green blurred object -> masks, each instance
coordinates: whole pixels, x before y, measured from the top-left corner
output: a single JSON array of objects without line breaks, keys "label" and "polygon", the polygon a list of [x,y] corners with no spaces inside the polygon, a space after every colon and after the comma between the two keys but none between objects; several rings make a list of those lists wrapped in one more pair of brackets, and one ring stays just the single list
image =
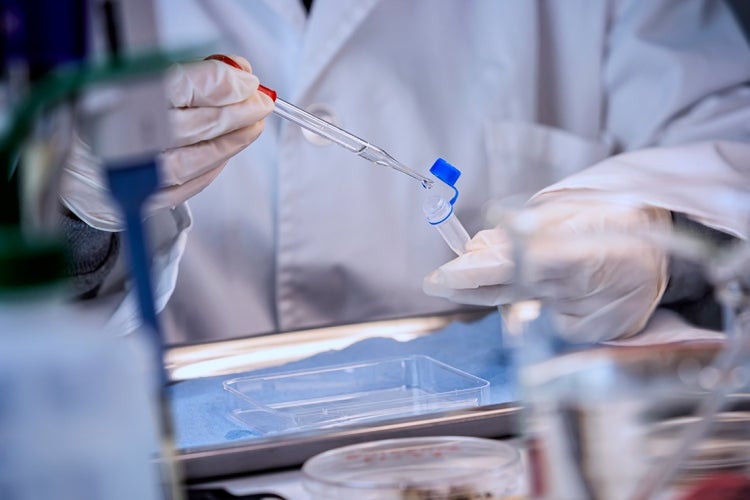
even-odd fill
[{"label": "green blurred object", "polygon": [[31,86],[26,96],[11,109],[7,127],[0,139],[0,175],[3,180],[0,184],[0,226],[11,225],[18,225],[20,221],[19,201],[20,197],[19,184],[16,173],[20,150],[32,130],[35,123],[44,113],[58,105],[74,98],[87,88],[97,85],[119,82],[151,76],[163,72],[174,62],[197,59],[198,49],[188,49],[172,52],[152,52],[116,58],[107,62],[79,64],[61,67],[54,71]]},{"label": "green blurred object", "polygon": [[23,234],[18,226],[0,226],[0,299],[8,295],[12,295],[60,284],[65,276],[65,254],[64,249],[60,242],[54,238],[30,237]]},{"label": "green blurred object", "polygon": [[0,297],[57,284],[65,277],[66,256],[62,242],[53,236],[30,235],[21,228],[21,190],[18,171],[20,152],[31,133],[35,124],[44,114],[57,106],[73,99],[87,88],[98,85],[147,77],[164,71],[177,60],[186,60],[198,52],[195,48],[171,53],[155,52],[135,55],[97,64],[78,64],[61,67],[32,85],[26,95],[10,109],[8,124],[0,138]]}]

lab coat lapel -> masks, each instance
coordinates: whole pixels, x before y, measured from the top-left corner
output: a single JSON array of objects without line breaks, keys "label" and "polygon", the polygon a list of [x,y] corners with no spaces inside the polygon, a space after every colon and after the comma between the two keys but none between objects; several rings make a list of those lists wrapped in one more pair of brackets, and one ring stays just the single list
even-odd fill
[{"label": "lab coat lapel", "polygon": [[314,0],[311,17],[308,21],[300,63],[300,70],[292,97],[296,100],[301,99],[310,87],[361,23],[373,9],[379,0]]},{"label": "lab coat lapel", "polygon": [[301,32],[305,30],[306,14],[300,0],[263,0],[266,5],[293,28],[296,31]]},{"label": "lab coat lapel", "polygon": [[[258,37],[248,37],[247,33],[248,27],[260,23],[275,29],[280,25],[286,25],[301,39],[305,29],[306,17],[304,9],[299,0],[198,0],[198,4],[207,17],[221,30],[221,36],[230,42],[234,49],[241,54],[258,52]],[[274,51],[275,46],[269,44],[267,48],[269,52]]]}]

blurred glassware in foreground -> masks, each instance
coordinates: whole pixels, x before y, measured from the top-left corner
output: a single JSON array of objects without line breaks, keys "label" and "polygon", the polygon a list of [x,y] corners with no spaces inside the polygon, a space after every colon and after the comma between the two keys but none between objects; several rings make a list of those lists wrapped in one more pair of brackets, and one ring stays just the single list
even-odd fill
[{"label": "blurred glassware in foreground", "polygon": [[[604,227],[575,233],[539,230],[525,211],[507,212],[501,218],[513,243],[514,271],[513,285],[519,299],[508,308],[505,317],[511,332],[520,338],[520,379],[522,386],[531,481],[529,498],[564,500],[644,500],[657,497],[667,489],[686,486],[708,474],[737,469],[745,471],[750,463],[749,432],[736,432],[747,419],[745,394],[749,386],[748,337],[750,333],[747,280],[750,275],[747,244],[741,242],[728,252],[718,252],[691,234],[655,232],[614,232]],[[626,342],[631,346],[614,346],[572,341],[558,312],[566,298],[547,282],[529,279],[530,255],[542,245],[559,253],[575,247],[598,246],[614,251],[647,245],[664,251],[669,257],[690,260],[712,287],[722,309],[725,340],[704,341],[676,342],[670,336],[639,337]],[[631,204],[634,200],[624,197],[611,203]],[[653,317],[646,330],[658,326]],[[687,324],[681,325],[686,332],[696,330]]]},{"label": "blurred glassware in foreground", "polygon": [[61,248],[54,241],[21,236],[14,228],[1,227],[0,235],[0,497],[17,500],[94,498],[104,500],[161,499],[158,468],[153,461],[158,450],[153,378],[146,348],[136,335],[117,338],[104,331],[104,318],[66,302]]}]

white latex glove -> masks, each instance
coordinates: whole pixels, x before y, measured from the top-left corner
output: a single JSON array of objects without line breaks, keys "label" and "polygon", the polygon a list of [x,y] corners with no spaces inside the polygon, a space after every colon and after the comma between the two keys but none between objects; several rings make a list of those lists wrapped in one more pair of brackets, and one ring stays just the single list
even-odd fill
[{"label": "white latex glove", "polygon": [[[238,56],[232,56],[233,60],[242,65],[244,72],[216,59],[172,66],[165,77],[165,88],[169,103],[168,113],[172,126],[173,145],[161,154],[161,171],[162,188],[149,201],[146,216],[160,209],[177,206],[202,190],[212,182],[231,158],[255,140],[263,130],[265,117],[273,110],[273,101],[258,90],[259,79],[254,75],[248,61]],[[61,182],[61,199],[65,206],[91,226],[106,231],[122,230],[123,224],[118,209],[110,197],[99,161],[83,141],[76,140],[64,170]]]},{"label": "white latex glove", "polygon": [[532,298],[542,298],[551,308],[561,335],[571,341],[600,341],[631,336],[641,330],[658,304],[667,284],[667,258],[664,251],[647,244],[643,239],[624,236],[649,231],[670,231],[672,218],[667,210],[595,202],[587,195],[577,199],[575,191],[565,191],[537,197],[534,205],[520,212],[514,220],[532,224],[534,228],[523,252],[524,288],[513,282],[514,265],[509,234],[501,226],[480,232],[467,244],[466,253],[440,267],[425,278],[423,288],[428,294],[447,298],[455,302],[480,305],[499,305]]}]

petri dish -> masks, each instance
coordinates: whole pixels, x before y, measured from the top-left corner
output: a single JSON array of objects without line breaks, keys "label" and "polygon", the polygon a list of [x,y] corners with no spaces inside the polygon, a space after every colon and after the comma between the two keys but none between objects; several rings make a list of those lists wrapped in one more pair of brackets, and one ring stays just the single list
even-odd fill
[{"label": "petri dish", "polygon": [[[674,480],[674,486],[691,485],[703,479],[717,475],[731,473],[750,474],[750,413],[748,406],[750,402],[747,394],[729,395],[725,410],[716,414],[706,435],[695,444],[690,455],[684,462]],[[699,417],[691,415],[672,418],[654,424],[646,436],[646,454],[652,460],[662,459],[674,452],[685,433],[686,427],[694,424]]]},{"label": "petri dish", "polygon": [[312,498],[368,500],[366,499],[451,500],[486,499],[512,499],[521,492],[522,466],[519,452],[509,444],[491,439],[456,436],[437,436],[438,437],[402,438],[368,442],[334,449],[309,458],[302,467],[304,487]]}]

